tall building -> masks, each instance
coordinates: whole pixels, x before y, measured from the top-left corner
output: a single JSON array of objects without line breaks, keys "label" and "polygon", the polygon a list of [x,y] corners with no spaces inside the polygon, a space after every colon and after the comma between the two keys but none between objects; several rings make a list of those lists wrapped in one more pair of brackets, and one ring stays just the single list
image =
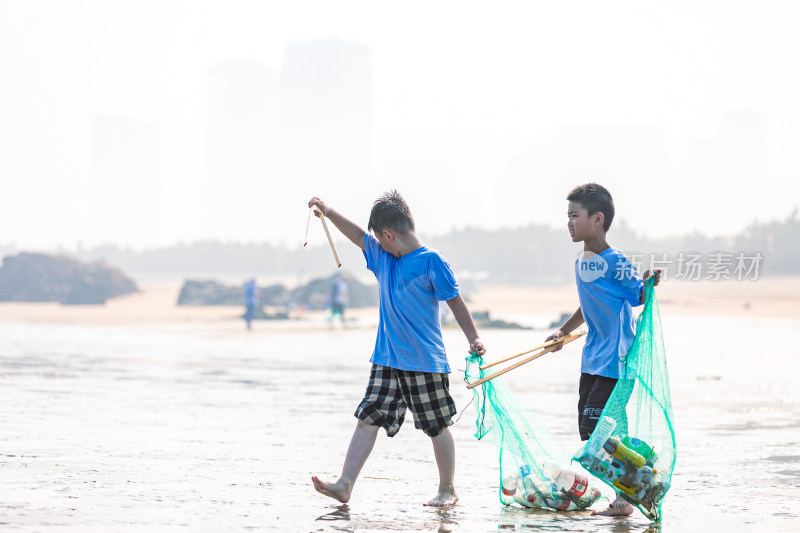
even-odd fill
[{"label": "tall building", "polygon": [[[725,111],[719,118],[717,131],[714,137],[694,140],[691,144],[688,165],[697,183],[703,183],[714,188],[715,194],[722,194],[732,201],[752,201],[754,197],[759,196],[769,182],[768,160],[769,118],[766,113],[757,111]],[[750,195],[742,195],[738,189],[729,185],[733,183],[759,185],[752,188]]]},{"label": "tall building", "polygon": [[321,180],[345,176],[352,178],[367,178],[370,165],[371,95],[370,51],[367,46],[336,40],[290,44],[287,48],[283,67],[280,118],[280,168],[285,178],[301,180],[313,186]]},{"label": "tall building", "polygon": [[207,195],[210,204],[219,207],[231,207],[242,201],[243,191],[257,192],[266,188],[265,183],[276,178],[273,174],[278,100],[278,82],[275,72],[256,62],[225,62],[210,71],[209,92],[207,166],[209,175]]},{"label": "tall building", "polygon": [[158,208],[159,168],[161,132],[159,124],[106,115],[96,117],[94,121],[93,148],[93,174],[90,203],[90,221],[92,237],[97,241],[111,242],[136,240],[142,229],[155,228],[154,215]]}]

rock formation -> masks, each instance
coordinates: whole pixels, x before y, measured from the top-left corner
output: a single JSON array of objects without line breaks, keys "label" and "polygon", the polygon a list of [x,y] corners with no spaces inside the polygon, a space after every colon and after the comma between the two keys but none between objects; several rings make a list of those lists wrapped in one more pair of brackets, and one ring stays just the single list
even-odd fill
[{"label": "rock formation", "polygon": [[34,253],[21,253],[15,256],[4,257],[0,273],[0,301],[37,302],[59,302],[63,304],[104,304],[107,299],[129,293],[138,291],[136,283],[118,270],[100,262],[86,263],[64,256],[56,256]]}]

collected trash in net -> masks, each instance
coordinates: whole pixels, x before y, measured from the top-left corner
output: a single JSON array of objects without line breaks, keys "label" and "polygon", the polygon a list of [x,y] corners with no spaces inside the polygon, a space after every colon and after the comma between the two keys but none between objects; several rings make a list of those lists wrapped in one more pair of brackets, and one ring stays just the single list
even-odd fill
[{"label": "collected trash in net", "polygon": [[643,310],[638,319],[635,338],[625,358],[621,376],[603,411],[596,427],[590,438],[574,457],[592,474],[610,486],[625,499],[637,507],[651,520],[660,521],[662,501],[670,487],[676,456],[676,445],[667,367],[658,306],[654,290],[654,277],[646,281],[646,298]]},{"label": "collected trash in net", "polygon": [[499,499],[505,505],[519,504],[520,506],[564,510],[586,509],[601,496],[599,489],[591,482],[591,477],[570,467],[570,456],[555,435],[525,407],[511,390],[499,379],[486,380],[490,375],[481,366],[483,360],[475,354],[467,358],[465,377],[468,384],[473,385],[482,380],[482,387],[472,387],[474,405],[478,413],[475,436],[480,440],[488,435],[498,449],[500,466]]}]

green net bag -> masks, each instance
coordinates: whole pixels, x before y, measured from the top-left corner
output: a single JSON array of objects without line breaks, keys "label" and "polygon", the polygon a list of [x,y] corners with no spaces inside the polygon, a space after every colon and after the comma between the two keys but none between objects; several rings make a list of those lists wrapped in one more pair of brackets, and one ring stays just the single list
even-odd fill
[{"label": "green net bag", "polygon": [[651,520],[661,521],[661,504],[670,486],[676,457],[676,447],[670,391],[659,311],[654,289],[654,277],[645,282],[645,306],[637,321],[636,335],[629,351],[625,357],[621,377],[612,393],[590,438],[574,457],[589,472],[610,486],[625,499],[637,507]]},{"label": "green net bag", "polygon": [[[569,466],[571,458],[557,439],[517,398],[502,380],[496,378],[472,389],[473,403],[478,413],[475,436],[480,440],[487,436],[498,448],[500,467],[499,497],[502,504],[528,507],[567,510],[586,509],[602,495],[586,473],[576,471]],[[479,368],[483,361],[480,357],[473,355],[468,357],[465,379],[470,384],[486,377],[487,373]]]}]

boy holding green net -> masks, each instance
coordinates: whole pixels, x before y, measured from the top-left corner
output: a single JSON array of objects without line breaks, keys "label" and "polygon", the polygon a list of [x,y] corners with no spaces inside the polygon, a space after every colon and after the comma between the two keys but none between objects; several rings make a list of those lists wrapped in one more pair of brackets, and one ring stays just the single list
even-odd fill
[{"label": "boy holding green net", "polygon": [[[574,264],[580,306],[570,318],[546,340],[556,339],[571,332],[585,322],[588,330],[582,354],[578,409],[580,438],[584,441],[588,440],[595,428],[602,412],[621,375],[621,363],[632,344],[635,334],[635,323],[632,308],[644,303],[644,284],[636,269],[618,249],[609,246],[606,236],[615,215],[614,202],[608,190],[593,182],[575,187],[568,195],[568,228],[573,242],[583,242],[583,252]],[[631,515],[634,507],[619,495],[606,510],[594,513],[607,516]],[[655,284],[659,284],[661,272],[656,270]],[[647,270],[644,279],[651,274]]]},{"label": "boy holding green net", "polygon": [[450,368],[444,348],[439,319],[439,301],[446,301],[469,343],[469,352],[483,355],[485,350],[449,265],[438,252],[423,246],[416,235],[414,220],[406,203],[396,190],[382,195],[373,205],[368,226],[375,236],[368,233],[316,197],[309,202],[309,207],[315,207],[364,253],[368,268],[378,279],[380,318],[369,383],[364,397],[355,413],[358,421],[348,449],[340,478],[334,483],[323,482],[315,475],[312,479],[316,491],[344,503],[349,501],[353,486],[373,447],[381,426],[390,438],[399,431],[407,408],[413,412],[416,427],[431,437],[439,475],[439,493],[425,505],[444,507],[455,504],[458,498],[454,488],[455,453],[453,437],[449,429],[457,409],[448,389]]}]

